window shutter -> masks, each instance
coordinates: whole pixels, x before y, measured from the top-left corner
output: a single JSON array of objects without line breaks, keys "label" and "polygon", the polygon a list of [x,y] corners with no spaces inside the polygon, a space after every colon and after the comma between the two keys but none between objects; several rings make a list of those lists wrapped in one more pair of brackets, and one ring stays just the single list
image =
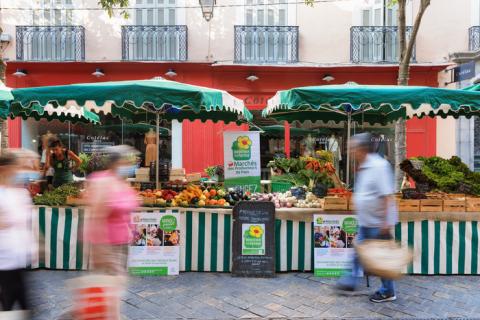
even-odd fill
[{"label": "window shutter", "polygon": [[171,25],[175,25],[176,23],[176,18],[175,9],[170,9],[168,10],[169,14],[168,24]]}]

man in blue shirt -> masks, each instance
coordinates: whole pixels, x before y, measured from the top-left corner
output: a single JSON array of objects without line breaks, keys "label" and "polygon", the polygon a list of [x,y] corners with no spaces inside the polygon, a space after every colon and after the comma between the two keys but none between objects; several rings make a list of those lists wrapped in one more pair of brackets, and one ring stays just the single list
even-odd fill
[{"label": "man in blue shirt", "polygon": [[[392,196],[395,190],[393,171],[389,162],[372,151],[372,137],[367,132],[353,136],[351,142],[357,167],[353,198],[359,226],[356,241],[358,243],[368,239],[390,239],[392,227],[395,225],[398,219],[398,214],[394,200]],[[353,291],[356,289],[360,273],[360,264],[357,256],[355,256],[353,263],[352,273],[341,278],[338,283],[338,289]],[[394,281],[387,279],[382,279],[382,287],[374,294],[369,298],[373,302],[383,302],[396,300]]]}]

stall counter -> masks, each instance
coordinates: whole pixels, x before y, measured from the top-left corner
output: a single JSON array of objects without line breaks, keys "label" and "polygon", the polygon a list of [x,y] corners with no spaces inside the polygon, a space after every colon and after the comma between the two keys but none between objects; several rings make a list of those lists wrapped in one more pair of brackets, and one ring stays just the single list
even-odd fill
[{"label": "stall counter", "polygon": [[[401,212],[400,221],[395,228],[395,237],[405,245],[412,247],[414,252],[414,261],[404,272],[411,274],[480,274],[479,266],[480,262],[479,240],[480,226],[480,212],[459,213],[445,212]],[[37,245],[33,257],[32,268],[40,268],[66,270],[83,270],[88,268],[89,260],[89,247],[83,243],[85,209],[76,207],[34,207],[32,214],[32,232]],[[231,265],[232,209],[185,208],[173,208],[181,211],[180,229],[181,240],[180,271],[215,272],[230,272]],[[278,272],[293,271],[312,272],[313,256],[313,228],[312,221],[314,213],[331,214],[352,214],[351,212],[325,211],[318,209],[283,208],[276,210],[276,268]],[[158,211],[166,209],[141,208],[140,211]]]}]

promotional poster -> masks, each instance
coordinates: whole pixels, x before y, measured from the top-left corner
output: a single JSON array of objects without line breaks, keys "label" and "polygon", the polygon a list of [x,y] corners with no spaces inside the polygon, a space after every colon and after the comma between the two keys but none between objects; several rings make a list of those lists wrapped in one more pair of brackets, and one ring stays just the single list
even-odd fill
[{"label": "promotional poster", "polygon": [[238,187],[250,192],[260,192],[261,167],[260,158],[260,141],[259,132],[231,132],[224,132],[224,157],[225,179],[225,188]]},{"label": "promotional poster", "polygon": [[354,253],[354,249],[353,245],[354,239],[357,233],[357,221],[354,215],[334,215],[316,214],[314,217],[314,272],[315,276],[324,277],[336,277],[340,276],[346,271],[351,269],[351,263]]},{"label": "promotional poster", "polygon": [[131,223],[131,238],[129,246],[129,250],[128,269],[130,274],[143,276],[150,275],[162,276],[167,275],[178,275],[180,264],[180,246],[181,242],[180,225],[180,215],[178,211],[168,210],[164,212],[136,212],[132,214]]}]

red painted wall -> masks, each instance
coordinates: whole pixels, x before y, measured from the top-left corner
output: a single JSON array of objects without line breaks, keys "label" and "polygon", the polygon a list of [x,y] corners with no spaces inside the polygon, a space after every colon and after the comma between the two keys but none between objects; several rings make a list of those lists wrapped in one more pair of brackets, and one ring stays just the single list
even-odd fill
[{"label": "red painted wall", "polygon": [[[145,79],[163,75],[172,67],[178,75],[174,80],[199,85],[222,89],[242,99],[251,110],[260,110],[264,108],[268,99],[279,90],[300,86],[328,84],[321,79],[328,73],[335,77],[334,83],[339,84],[352,81],[362,84],[396,84],[398,67],[390,66],[373,66],[303,67],[275,67],[227,65],[222,66],[198,63],[148,63],[120,62],[98,63],[90,62],[68,63],[42,63],[10,62],[7,66],[7,85],[11,87],[23,87],[53,85],[87,82]],[[243,129],[233,125],[193,122],[183,122],[183,156],[184,166],[188,172],[199,172],[210,165],[223,163],[223,129],[236,130]],[[436,150],[435,141],[436,131],[435,120],[429,119],[407,121],[407,150],[409,154],[422,155],[429,155]],[[437,73],[444,67],[418,66],[411,66],[410,84],[437,86]],[[21,127],[13,125],[10,140],[12,146],[21,143]],[[28,73],[27,77],[17,78],[11,75],[18,68],[25,69]],[[102,68],[106,76],[98,79],[90,74],[97,68]],[[260,79],[252,83],[245,78],[254,73]]]},{"label": "red painted wall", "polygon": [[12,120],[10,118],[8,121],[8,136],[9,140],[8,140],[10,149],[11,148],[21,148],[22,146],[22,136],[21,127],[22,125],[21,118],[17,118]]}]

